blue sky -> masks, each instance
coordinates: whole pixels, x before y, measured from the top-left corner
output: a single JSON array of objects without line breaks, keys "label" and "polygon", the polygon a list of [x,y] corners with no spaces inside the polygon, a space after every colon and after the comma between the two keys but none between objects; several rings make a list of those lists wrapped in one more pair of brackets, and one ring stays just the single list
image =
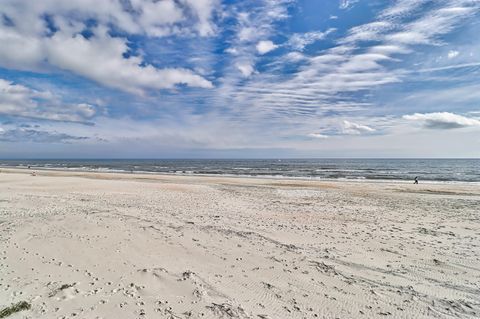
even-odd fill
[{"label": "blue sky", "polygon": [[41,0],[3,0],[0,5],[0,158],[45,158],[284,157],[480,157],[480,0],[324,0],[223,0]]}]

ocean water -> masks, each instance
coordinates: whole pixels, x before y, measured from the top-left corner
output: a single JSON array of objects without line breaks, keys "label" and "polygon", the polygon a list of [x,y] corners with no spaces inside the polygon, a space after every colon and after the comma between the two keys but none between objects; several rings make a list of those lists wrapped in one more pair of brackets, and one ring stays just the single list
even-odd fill
[{"label": "ocean water", "polygon": [[141,160],[105,160],[0,160],[0,167],[28,167],[40,169],[63,169],[83,171],[120,172],[178,174],[226,175],[278,178],[325,179],[368,180],[389,180],[412,181],[417,175],[420,181],[455,182],[480,182],[480,159],[240,159],[236,160],[232,159],[183,159]]},{"label": "ocean water", "polygon": [[400,180],[409,181],[418,176],[420,181],[457,182],[480,182],[480,159],[260,159],[218,160],[210,159],[188,160],[182,159],[166,160],[125,160],[0,160],[0,167],[30,167],[34,169],[64,169],[82,171],[122,172],[149,173],[218,175],[249,176],[279,178],[326,179],[377,180]]}]

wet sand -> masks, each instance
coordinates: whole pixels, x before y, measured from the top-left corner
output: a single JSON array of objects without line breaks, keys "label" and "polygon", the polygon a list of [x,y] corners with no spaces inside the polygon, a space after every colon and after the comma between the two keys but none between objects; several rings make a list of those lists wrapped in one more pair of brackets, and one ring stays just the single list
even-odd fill
[{"label": "wet sand", "polygon": [[20,301],[28,301],[32,307],[7,318],[403,318],[480,318],[480,186],[465,184],[429,184],[329,182],[215,177],[112,174],[37,171],[37,176],[31,176],[29,170],[2,169],[0,173],[0,309]]}]

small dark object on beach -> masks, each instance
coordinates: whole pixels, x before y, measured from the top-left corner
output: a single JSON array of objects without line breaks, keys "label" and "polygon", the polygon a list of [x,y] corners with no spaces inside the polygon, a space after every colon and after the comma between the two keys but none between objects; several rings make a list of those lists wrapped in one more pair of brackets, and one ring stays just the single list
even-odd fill
[{"label": "small dark object on beach", "polygon": [[23,310],[27,310],[31,308],[31,306],[28,302],[24,301],[22,301],[5,308],[0,311],[0,318],[6,318],[6,317]]},{"label": "small dark object on beach", "polygon": [[64,284],[58,289],[61,290],[62,290],[73,287],[75,284]]},{"label": "small dark object on beach", "polygon": [[416,176],[414,180],[414,184],[418,184],[418,176]]},{"label": "small dark object on beach", "polygon": [[72,287],[75,286],[75,283],[71,284],[64,284],[62,285],[58,288],[50,292],[48,296],[51,297],[55,296],[57,293],[61,291]]}]

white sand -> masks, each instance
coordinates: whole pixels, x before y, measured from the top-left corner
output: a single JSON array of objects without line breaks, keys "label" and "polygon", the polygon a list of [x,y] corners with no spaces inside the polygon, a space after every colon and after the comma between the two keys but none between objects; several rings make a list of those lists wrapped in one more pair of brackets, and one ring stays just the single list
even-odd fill
[{"label": "white sand", "polygon": [[37,171],[37,176],[30,176],[28,171],[2,169],[0,176],[0,308],[26,299],[33,307],[8,318],[386,318],[480,318],[480,187],[472,185],[454,185],[285,181],[235,178],[188,177],[56,172]]}]

